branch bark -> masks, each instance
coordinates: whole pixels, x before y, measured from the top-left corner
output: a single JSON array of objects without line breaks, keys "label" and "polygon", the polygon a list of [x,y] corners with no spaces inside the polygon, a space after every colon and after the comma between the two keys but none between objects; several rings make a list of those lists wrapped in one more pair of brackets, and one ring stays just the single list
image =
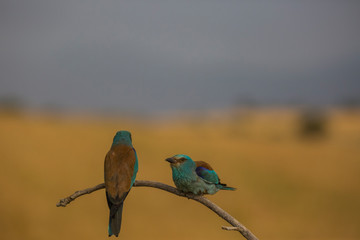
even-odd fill
[{"label": "branch bark", "polygon": [[[248,240],[258,240],[258,238],[249,230],[237,220],[228,213],[215,204],[205,197],[191,194],[186,194],[175,188],[165,184],[159,182],[140,180],[136,180],[134,184],[135,187],[151,187],[160,189],[174,194],[179,196],[188,198],[198,202],[202,204],[210,209],[234,227],[223,226],[222,229],[227,230],[238,231]],[[103,183],[93,187],[78,191],[71,195],[65,198],[61,199],[56,205],[58,207],[64,207],[77,198],[83,195],[91,193],[100,189],[105,188],[105,184]]]}]

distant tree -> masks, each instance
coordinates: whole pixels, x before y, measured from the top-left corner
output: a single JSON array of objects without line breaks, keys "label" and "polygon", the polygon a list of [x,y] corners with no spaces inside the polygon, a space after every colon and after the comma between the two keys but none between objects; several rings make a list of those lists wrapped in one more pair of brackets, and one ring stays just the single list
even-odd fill
[{"label": "distant tree", "polygon": [[2,112],[6,114],[11,114],[11,115],[15,114],[19,114],[23,110],[24,106],[23,101],[19,98],[15,96],[2,96],[4,97],[0,97],[0,112]]},{"label": "distant tree", "polygon": [[323,110],[309,109],[311,110],[306,110],[302,112],[299,118],[299,124],[298,122],[300,136],[305,138],[320,137],[326,136],[328,131],[327,127],[328,123],[328,118],[326,114],[325,114]]}]

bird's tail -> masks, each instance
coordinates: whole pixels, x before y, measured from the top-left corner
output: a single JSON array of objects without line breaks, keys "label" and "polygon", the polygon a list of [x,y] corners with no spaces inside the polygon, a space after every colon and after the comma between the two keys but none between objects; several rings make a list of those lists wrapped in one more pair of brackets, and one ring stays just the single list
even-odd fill
[{"label": "bird's tail", "polygon": [[236,188],[230,187],[229,187],[225,184],[219,183],[221,184],[217,184],[217,187],[222,190],[232,190],[232,191],[236,190]]},{"label": "bird's tail", "polygon": [[110,214],[109,221],[108,232],[109,236],[115,235],[117,238],[121,228],[122,214],[123,206],[123,202],[119,205],[112,205],[110,209]]}]

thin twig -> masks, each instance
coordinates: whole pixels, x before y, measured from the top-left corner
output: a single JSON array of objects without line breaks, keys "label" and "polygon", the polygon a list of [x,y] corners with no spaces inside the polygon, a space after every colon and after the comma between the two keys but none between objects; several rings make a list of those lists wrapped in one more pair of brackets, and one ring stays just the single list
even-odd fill
[{"label": "thin twig", "polygon": [[60,200],[56,205],[58,207],[66,207],[69,203],[73,201],[77,198],[83,195],[92,193],[93,192],[99,190],[106,187],[104,183],[101,184],[97,185],[93,187],[82,190],[77,191],[73,194],[65,198],[61,199]]},{"label": "thin twig", "polygon": [[[258,240],[257,237],[237,220],[228,213],[212,202],[208,199],[204,197],[191,194],[186,194],[173,187],[159,182],[140,180],[136,180],[134,184],[135,187],[151,187],[160,189],[174,194],[183,197],[194,200],[204,205],[210,209],[233,226],[234,227],[222,227],[222,229],[227,230],[231,230],[238,231],[248,240]],[[60,200],[56,205],[58,207],[64,207],[77,198],[85,194],[89,194],[100,189],[105,188],[104,182],[96,186],[75,192],[75,193],[65,198]]]},{"label": "thin twig", "polygon": [[240,228],[236,227],[222,226],[223,231],[224,230],[231,231],[239,231],[239,229]]}]

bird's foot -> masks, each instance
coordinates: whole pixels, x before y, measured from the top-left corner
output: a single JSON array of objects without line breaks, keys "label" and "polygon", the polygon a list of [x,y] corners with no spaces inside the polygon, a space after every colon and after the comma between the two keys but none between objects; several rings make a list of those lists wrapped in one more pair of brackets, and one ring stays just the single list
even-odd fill
[{"label": "bird's foot", "polygon": [[197,196],[195,194],[191,193],[185,193],[185,197],[187,197],[188,199],[192,199],[195,197],[193,196]]}]

